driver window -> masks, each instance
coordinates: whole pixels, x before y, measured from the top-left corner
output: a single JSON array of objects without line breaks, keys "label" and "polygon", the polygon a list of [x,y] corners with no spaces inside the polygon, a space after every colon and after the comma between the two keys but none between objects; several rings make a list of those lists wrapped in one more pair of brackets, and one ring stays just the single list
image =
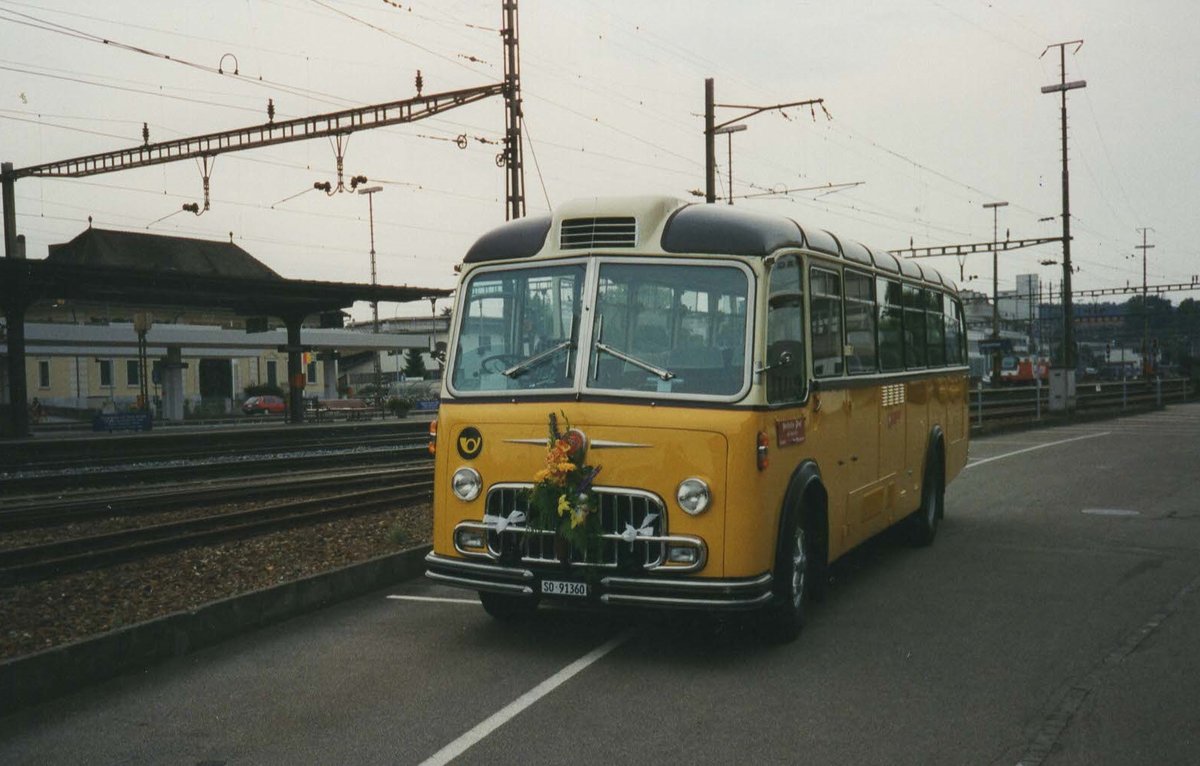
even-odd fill
[{"label": "driver window", "polygon": [[803,401],[806,395],[803,302],[800,258],[793,255],[780,258],[772,267],[769,278],[766,349],[763,365],[767,370],[764,374],[767,398],[771,404]]},{"label": "driver window", "polygon": [[577,351],[580,299],[585,270],[582,265],[505,270],[478,274],[468,285],[463,303],[463,316],[451,379],[456,390],[495,391],[537,388],[562,388],[570,385]]}]

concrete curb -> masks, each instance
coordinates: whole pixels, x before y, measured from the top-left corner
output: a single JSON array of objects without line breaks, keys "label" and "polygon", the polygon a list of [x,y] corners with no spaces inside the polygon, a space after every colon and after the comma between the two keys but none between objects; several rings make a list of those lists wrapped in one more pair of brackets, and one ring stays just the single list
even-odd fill
[{"label": "concrete curb", "polygon": [[0,711],[1,715],[161,661],[186,654],[241,634],[418,576],[424,572],[424,558],[431,546],[425,545],[298,580],[204,604],[194,610],[175,613],[72,643],[0,662]]}]

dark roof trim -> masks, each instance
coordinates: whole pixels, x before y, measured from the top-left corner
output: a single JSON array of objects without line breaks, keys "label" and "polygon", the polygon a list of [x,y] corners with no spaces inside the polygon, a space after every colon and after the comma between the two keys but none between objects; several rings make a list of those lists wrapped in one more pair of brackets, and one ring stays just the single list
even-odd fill
[{"label": "dark roof trim", "polygon": [[404,302],[450,295],[446,289],[265,278],[233,278],[181,272],[151,272],[133,269],[105,268],[44,260],[0,259],[0,282],[5,303],[30,305],[38,300],[64,298],[110,302],[136,306],[169,305],[231,309],[240,314],[282,316],[286,314],[308,314],[347,307],[358,301]]},{"label": "dark roof trim", "polygon": [[551,216],[543,216],[515,220],[507,223],[482,235],[469,250],[464,258],[464,263],[476,263],[507,259],[532,257],[543,248],[552,223]]},{"label": "dark roof trim", "polygon": [[672,214],[665,225],[661,243],[663,250],[674,253],[691,253],[766,256],[783,247],[804,247],[804,235],[798,224],[789,219],[735,210],[727,206],[694,204],[679,209]]},{"label": "dark roof trim", "polygon": [[177,272],[220,277],[260,279],[281,279],[279,275],[233,242],[204,240],[147,233],[88,228],[66,243],[49,245],[48,261],[60,264],[72,264],[84,267],[106,267],[151,272]]}]

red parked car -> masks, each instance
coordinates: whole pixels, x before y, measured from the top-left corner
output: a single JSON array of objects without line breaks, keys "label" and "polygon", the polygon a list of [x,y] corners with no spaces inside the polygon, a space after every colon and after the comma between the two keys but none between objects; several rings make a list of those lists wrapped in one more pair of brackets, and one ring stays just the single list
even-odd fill
[{"label": "red parked car", "polygon": [[255,396],[248,399],[242,404],[242,410],[246,415],[267,414],[280,414],[284,413],[286,408],[284,400],[280,396],[267,395],[262,396]]}]

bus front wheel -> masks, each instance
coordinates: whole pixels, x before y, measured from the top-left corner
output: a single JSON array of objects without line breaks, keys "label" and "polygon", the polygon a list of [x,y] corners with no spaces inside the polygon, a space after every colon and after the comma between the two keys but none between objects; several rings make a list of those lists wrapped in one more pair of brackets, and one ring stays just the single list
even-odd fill
[{"label": "bus front wheel", "polygon": [[811,581],[813,577],[814,543],[813,537],[801,522],[799,514],[791,513],[784,527],[780,541],[775,570],[775,598],[764,614],[766,631],[772,640],[782,643],[793,641],[798,637],[805,623],[805,602],[810,596]]}]

